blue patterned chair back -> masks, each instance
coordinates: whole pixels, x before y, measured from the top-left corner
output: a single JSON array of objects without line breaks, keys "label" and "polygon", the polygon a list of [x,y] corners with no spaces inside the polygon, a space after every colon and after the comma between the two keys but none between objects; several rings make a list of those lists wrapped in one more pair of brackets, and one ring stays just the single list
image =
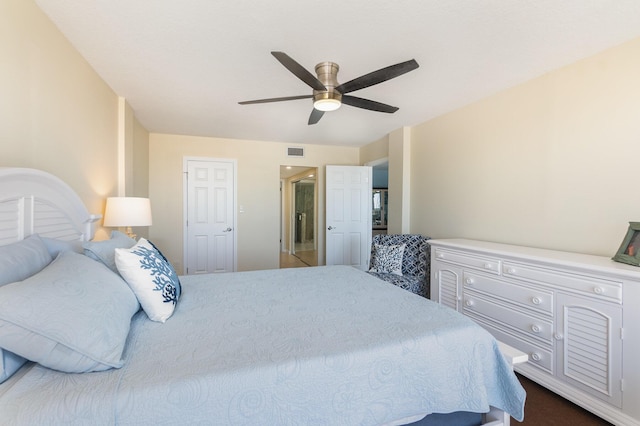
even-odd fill
[{"label": "blue patterned chair back", "polygon": [[427,242],[429,238],[419,234],[379,234],[372,237],[372,256],[374,244],[383,245],[395,245],[406,244],[403,256],[402,271],[403,275],[426,277],[429,275],[430,251],[430,247]]}]

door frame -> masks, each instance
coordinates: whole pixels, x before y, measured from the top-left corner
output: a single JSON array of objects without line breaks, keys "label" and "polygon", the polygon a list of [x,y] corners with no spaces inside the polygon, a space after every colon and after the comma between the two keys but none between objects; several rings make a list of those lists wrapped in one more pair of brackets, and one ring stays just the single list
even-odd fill
[{"label": "door frame", "polygon": [[[280,252],[283,253],[293,254],[293,245],[292,226],[294,219],[293,204],[294,206],[293,182],[308,178],[308,171],[312,169],[315,176],[314,201],[314,213],[315,217],[314,230],[315,233],[314,246],[317,253],[317,263],[321,265],[320,240],[319,234],[322,229],[320,211],[322,201],[319,197],[321,184],[320,180],[322,177],[322,168],[316,165],[300,165],[281,164],[280,183]],[[282,167],[293,167],[297,169],[294,174],[284,177]]]},{"label": "door frame", "polygon": [[286,179],[280,178],[280,252],[284,253],[289,251],[287,249],[286,226],[287,222],[284,215],[286,210],[284,191],[285,192]]},{"label": "door frame", "polygon": [[[309,179],[308,176],[296,178],[294,175],[293,179],[289,179],[290,203],[289,238],[289,254],[295,255],[295,207],[296,203],[295,186],[296,184]],[[318,252],[318,219],[317,221],[318,213],[318,182],[317,178],[318,172],[318,168],[315,168],[314,177],[314,193],[313,197],[314,203],[314,221],[313,225],[314,235],[314,250]],[[317,254],[316,256],[316,263],[318,263]]]},{"label": "door frame", "polygon": [[188,232],[187,228],[188,206],[188,161],[215,162],[224,162],[233,164],[233,195],[234,199],[233,206],[233,218],[234,222],[233,243],[233,272],[237,271],[238,259],[238,246],[237,242],[238,238],[238,202],[237,193],[238,181],[237,176],[238,172],[237,167],[237,159],[210,157],[183,156],[183,198],[182,202],[183,206],[182,222],[183,242],[183,264],[186,272],[188,257]]}]

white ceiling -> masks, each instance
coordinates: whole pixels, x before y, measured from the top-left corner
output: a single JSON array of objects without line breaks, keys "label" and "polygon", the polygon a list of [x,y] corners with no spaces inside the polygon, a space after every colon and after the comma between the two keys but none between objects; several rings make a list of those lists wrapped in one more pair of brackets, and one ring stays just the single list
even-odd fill
[{"label": "white ceiling", "polygon": [[[414,125],[602,50],[640,36],[640,0],[331,0],[317,1],[293,0],[103,0],[35,0],[113,90],[128,100],[141,124],[152,132],[303,143],[360,146],[380,138],[399,127]],[[310,99],[264,104],[240,106],[239,101],[265,98],[311,94],[311,89],[289,72],[269,52],[282,50],[311,72],[317,62],[332,61],[340,64],[339,82],[344,82],[372,71],[413,58],[421,65],[416,71],[351,94],[399,107],[395,114],[374,112],[343,105],[338,111],[327,113],[317,125],[306,125],[313,104]]]}]

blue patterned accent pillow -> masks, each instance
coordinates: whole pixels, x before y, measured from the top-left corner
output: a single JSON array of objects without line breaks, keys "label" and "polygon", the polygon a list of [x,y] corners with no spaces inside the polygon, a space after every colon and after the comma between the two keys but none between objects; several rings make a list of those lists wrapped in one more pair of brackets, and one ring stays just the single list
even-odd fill
[{"label": "blue patterned accent pillow", "polygon": [[115,262],[121,275],[132,289],[149,319],[164,323],[173,313],[181,294],[181,285],[175,270],[160,251],[156,249],[154,245],[144,238],[140,238],[137,244],[128,249],[120,248],[115,250]]},{"label": "blue patterned accent pillow", "polygon": [[402,276],[402,263],[404,251],[406,246],[404,243],[400,245],[374,245],[373,259],[372,259],[370,272],[383,273],[387,273]]}]

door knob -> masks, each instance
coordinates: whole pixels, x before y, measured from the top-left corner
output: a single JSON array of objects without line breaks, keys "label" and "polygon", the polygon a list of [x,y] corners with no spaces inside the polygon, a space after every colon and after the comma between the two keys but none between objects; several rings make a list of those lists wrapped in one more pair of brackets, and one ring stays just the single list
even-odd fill
[{"label": "door knob", "polygon": [[330,226],[326,229],[330,230],[337,229],[337,227]]},{"label": "door knob", "polygon": [[232,230],[232,228],[231,227],[227,227],[224,231],[223,229],[223,232],[231,232]]}]

